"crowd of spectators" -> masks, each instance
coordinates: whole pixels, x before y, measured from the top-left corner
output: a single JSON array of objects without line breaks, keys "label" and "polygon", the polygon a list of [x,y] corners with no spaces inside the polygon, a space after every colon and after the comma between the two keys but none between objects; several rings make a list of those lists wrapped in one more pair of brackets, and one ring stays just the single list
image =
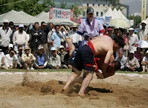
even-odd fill
[{"label": "crowd of spectators", "polygon": [[[31,24],[27,26],[22,24],[16,25],[11,21],[9,22],[6,18],[0,28],[0,68],[3,69],[13,69],[11,68],[24,69],[30,70],[39,69],[67,69],[72,67],[68,64],[69,56],[68,54],[69,50],[65,40],[67,37],[72,38],[73,43],[77,50],[82,44],[83,36],[80,36],[77,32],[78,25],[76,24],[71,25],[73,26],[63,25],[55,25],[52,23],[45,24],[47,23],[43,22],[42,21],[40,25],[37,21],[33,25]],[[114,53],[115,59],[121,63],[121,69],[119,70],[126,71],[131,71],[148,72],[148,50],[139,48],[136,43],[137,41],[142,40],[148,41],[148,30],[144,27],[146,27],[146,22],[142,21],[144,22],[141,22],[141,28],[137,28],[137,33],[134,28],[127,29],[121,28],[108,27],[104,27],[106,31],[104,34],[113,38],[116,36],[121,36],[124,38],[125,44],[124,48],[119,50],[119,51]]]}]

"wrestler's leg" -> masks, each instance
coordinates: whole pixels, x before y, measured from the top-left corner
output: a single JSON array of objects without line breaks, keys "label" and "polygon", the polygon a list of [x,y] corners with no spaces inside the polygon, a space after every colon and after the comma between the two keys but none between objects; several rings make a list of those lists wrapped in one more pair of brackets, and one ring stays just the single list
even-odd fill
[{"label": "wrestler's leg", "polygon": [[90,83],[90,81],[91,81],[93,77],[93,73],[88,73],[82,83],[82,85],[78,94],[82,97],[85,96],[85,92],[84,94],[86,88],[87,88]]},{"label": "wrestler's leg", "polygon": [[70,38],[66,38],[66,41],[68,45],[69,51],[69,56],[72,57],[72,54],[75,49],[75,47],[72,42],[72,39]]},{"label": "wrestler's leg", "polygon": [[75,82],[79,75],[80,74],[77,74],[73,72],[70,76],[66,84],[63,88],[63,90],[67,90],[69,86]]}]

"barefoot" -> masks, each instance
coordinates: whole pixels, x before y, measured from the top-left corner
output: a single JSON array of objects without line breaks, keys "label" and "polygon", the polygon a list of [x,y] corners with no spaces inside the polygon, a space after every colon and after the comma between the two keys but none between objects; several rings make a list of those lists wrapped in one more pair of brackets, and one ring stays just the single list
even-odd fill
[{"label": "barefoot", "polygon": [[78,95],[82,98],[86,97],[85,96],[85,94],[83,93],[78,93]]},{"label": "barefoot", "polygon": [[61,93],[65,93],[63,92],[67,91],[68,88],[64,86],[61,92]]},{"label": "barefoot", "polygon": [[72,93],[72,89],[70,88],[66,88],[68,89],[62,89],[61,93],[65,94],[66,95],[70,95]]}]

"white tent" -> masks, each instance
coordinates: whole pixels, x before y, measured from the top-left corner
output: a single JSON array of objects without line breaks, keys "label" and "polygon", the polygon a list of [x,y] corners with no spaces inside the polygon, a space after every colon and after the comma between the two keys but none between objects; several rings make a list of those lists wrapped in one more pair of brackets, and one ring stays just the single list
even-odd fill
[{"label": "white tent", "polygon": [[128,20],[122,13],[121,10],[118,10],[118,12],[119,16],[123,19]]},{"label": "white tent", "polygon": [[73,25],[75,22],[72,21],[67,19],[51,19],[50,22],[52,22],[56,25],[57,24],[69,25]]},{"label": "white tent", "polygon": [[19,12],[15,11],[16,10],[12,10],[4,14],[0,15],[0,23],[3,23],[4,18],[5,19],[9,19],[7,20],[12,21],[16,24],[23,24],[27,25],[31,23],[37,22],[41,22],[41,20],[36,18],[32,16],[22,12],[23,11]]},{"label": "white tent", "polygon": [[38,18],[43,21],[47,23],[48,21],[49,23],[49,12],[47,12],[47,13],[43,11],[44,12],[42,12],[34,17]]},{"label": "white tent", "polygon": [[117,14],[113,11],[112,10],[111,8],[108,8],[107,12],[101,17],[105,19],[105,17],[111,17],[111,19],[115,19],[119,18],[119,15]]},{"label": "white tent", "polygon": [[117,9],[115,8],[114,7],[113,14],[115,17],[116,15],[116,19],[121,18],[119,14],[118,13]]}]

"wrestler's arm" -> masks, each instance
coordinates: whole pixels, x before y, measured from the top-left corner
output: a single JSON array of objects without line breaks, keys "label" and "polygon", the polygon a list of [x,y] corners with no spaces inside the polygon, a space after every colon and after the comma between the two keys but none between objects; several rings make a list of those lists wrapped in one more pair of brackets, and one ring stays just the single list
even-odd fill
[{"label": "wrestler's arm", "polygon": [[105,72],[107,73],[102,73],[99,69],[96,73],[97,78],[103,79],[113,75],[115,74],[115,71],[111,69],[109,69]]},{"label": "wrestler's arm", "polygon": [[107,68],[110,61],[110,59],[113,54],[113,50],[111,48],[107,53],[104,60],[102,72],[105,73],[106,73]]}]

